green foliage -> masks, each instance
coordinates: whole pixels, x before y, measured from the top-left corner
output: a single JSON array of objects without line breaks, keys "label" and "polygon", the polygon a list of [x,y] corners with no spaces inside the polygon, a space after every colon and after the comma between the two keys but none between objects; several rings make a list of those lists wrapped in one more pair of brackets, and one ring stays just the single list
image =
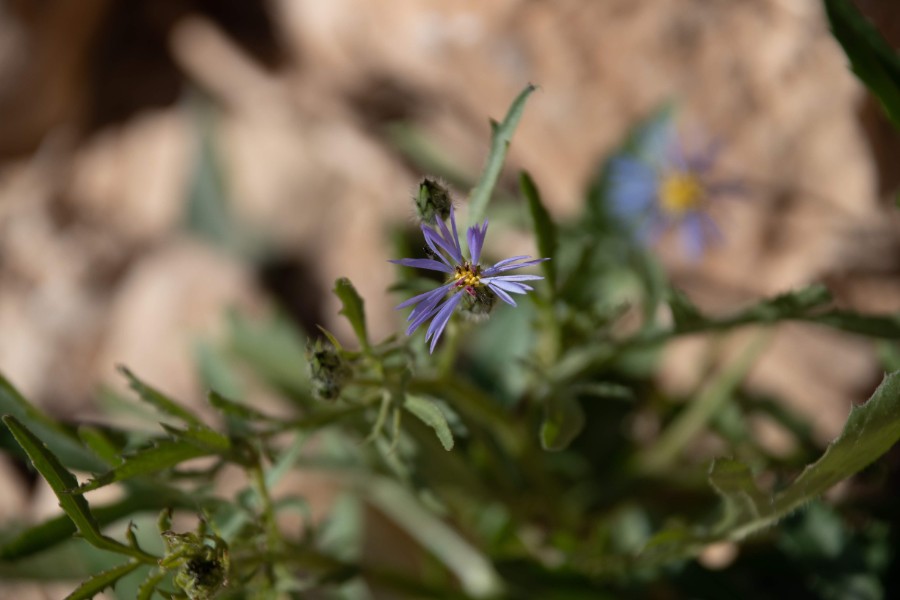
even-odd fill
[{"label": "green foliage", "polygon": [[[530,227],[546,279],[514,309],[500,303],[492,310],[477,298],[451,320],[433,356],[418,335],[372,339],[362,299],[348,279],[338,279],[333,290],[359,343],[344,345],[328,330],[299,332],[281,315],[253,319],[232,312],[224,339],[198,341],[198,374],[212,390],[190,405],[173,398],[121,368],[151,423],[135,431],[99,424],[64,425],[37,409],[0,377],[1,447],[28,460],[57,496],[63,514],[28,527],[0,524],[0,578],[44,578],[50,564],[66,564],[57,574],[85,582],[69,597],[87,599],[102,591],[130,600],[324,597],[505,598],[780,597],[879,597],[896,560],[889,523],[900,515],[883,484],[889,464],[873,464],[900,440],[900,370],[886,377],[869,401],[853,408],[841,435],[821,454],[808,423],[779,398],[761,397],[745,386],[746,376],[768,349],[772,329],[785,320],[879,340],[883,364],[895,366],[900,314],[865,315],[835,307],[827,288],[816,284],[715,315],[700,308],[670,282],[652,254],[610,217],[603,182],[609,169],[600,168],[579,215],[554,222],[529,174],[520,174],[521,201],[498,208],[491,229]],[[675,398],[656,378],[661,350],[681,335],[710,341],[697,387]],[[495,125],[489,164],[473,193],[470,217],[479,222],[487,210],[509,142],[533,86],[519,94],[501,125]],[[790,441],[789,450],[775,454],[756,439],[754,425],[761,420],[775,424]],[[646,150],[666,110],[636,127],[622,147],[635,154]],[[717,571],[693,560],[713,545],[740,548],[732,563]],[[721,338],[748,328],[744,349],[734,357],[719,351]],[[846,480],[851,490],[839,504],[819,502],[829,487]],[[122,496],[104,505],[88,492],[114,484]],[[420,294],[434,282],[404,278],[395,289]],[[385,567],[387,554],[407,556],[403,571]],[[329,484],[310,483],[309,473],[323,473]],[[337,497],[314,502],[333,487]],[[146,525],[161,510],[158,529]]]},{"label": "green foliage", "polygon": [[503,166],[508,148],[511,142],[512,136],[522,116],[527,99],[537,87],[529,84],[517,97],[513,102],[501,124],[491,119],[491,147],[484,170],[478,183],[471,193],[469,199],[469,223],[474,224],[482,222]]},{"label": "green foliage", "polygon": [[876,97],[896,127],[900,129],[900,56],[882,37],[874,26],[866,20],[849,0],[823,0],[833,35],[842,46],[849,59],[854,72]]}]

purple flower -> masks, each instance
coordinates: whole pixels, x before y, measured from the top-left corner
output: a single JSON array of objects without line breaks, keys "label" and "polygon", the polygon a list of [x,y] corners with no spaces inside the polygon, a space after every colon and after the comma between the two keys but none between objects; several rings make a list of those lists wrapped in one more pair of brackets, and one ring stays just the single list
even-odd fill
[{"label": "purple flower", "polygon": [[434,348],[453,312],[465,295],[475,299],[486,290],[510,305],[517,306],[511,294],[524,294],[534,288],[522,282],[544,279],[536,275],[505,275],[504,273],[543,262],[549,258],[532,259],[528,256],[517,256],[502,260],[486,268],[479,263],[488,225],[487,220],[480,226],[469,227],[467,234],[469,259],[465,258],[460,244],[454,212],[451,206],[450,213],[451,230],[443,220],[437,219],[437,227],[421,224],[422,232],[434,258],[390,260],[390,262],[405,266],[444,272],[447,276],[447,281],[435,289],[416,296],[400,304],[396,308],[414,307],[407,319],[409,323],[406,333],[410,335],[420,326],[431,319],[426,334],[426,342],[430,339],[430,353]]},{"label": "purple flower", "polygon": [[688,257],[698,258],[712,241],[721,240],[721,233],[708,213],[711,202],[724,195],[739,190],[737,184],[713,181],[712,172],[719,145],[712,144],[700,152],[689,152],[677,135],[671,119],[665,118],[650,124],[638,140],[637,152],[632,155],[621,155],[612,159],[610,166],[609,200],[614,213],[635,227],[638,235],[644,242],[651,243],[667,228],[678,229]]}]

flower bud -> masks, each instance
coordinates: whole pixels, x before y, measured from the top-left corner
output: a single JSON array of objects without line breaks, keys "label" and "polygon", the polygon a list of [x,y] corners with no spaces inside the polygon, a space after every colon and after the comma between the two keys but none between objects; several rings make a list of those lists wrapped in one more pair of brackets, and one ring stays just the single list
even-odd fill
[{"label": "flower bud", "polygon": [[162,533],[167,549],[167,554],[160,562],[160,566],[167,569],[178,567],[173,583],[191,600],[212,600],[228,583],[228,576],[230,567],[227,544],[217,536],[189,533],[179,534],[169,530]]},{"label": "flower bud", "polygon": [[436,219],[445,220],[449,217],[452,204],[452,197],[447,187],[438,180],[426,177],[420,182],[417,195],[414,200],[418,217],[426,224],[434,224]]},{"label": "flower bud", "polygon": [[339,395],[344,385],[351,375],[351,370],[349,366],[337,350],[330,344],[319,339],[313,344],[308,344],[306,354],[309,366],[313,393],[316,397],[322,400],[335,400]]}]

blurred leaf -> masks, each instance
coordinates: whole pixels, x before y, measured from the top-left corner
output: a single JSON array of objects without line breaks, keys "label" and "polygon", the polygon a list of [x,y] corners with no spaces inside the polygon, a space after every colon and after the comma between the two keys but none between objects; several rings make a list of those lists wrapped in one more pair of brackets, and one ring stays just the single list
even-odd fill
[{"label": "blurred leaf", "polygon": [[446,417],[436,403],[428,399],[408,393],[405,397],[404,406],[407,410],[427,425],[432,428],[445,450],[449,451],[453,448],[454,444],[453,436],[448,424]]},{"label": "blurred leaf", "polygon": [[215,391],[211,391],[208,395],[208,399],[211,405],[223,414],[243,421],[272,422],[278,422],[279,420],[264,413],[246,404],[230,400]]},{"label": "blurred leaf", "polygon": [[841,45],[850,61],[853,71],[878,99],[885,111],[896,127],[900,129],[900,58],[897,53],[883,38],[878,31],[854,6],[849,0],[824,0],[824,5],[834,36]]},{"label": "blurred leaf", "polygon": [[144,552],[131,548],[103,535],[90,510],[88,503],[83,497],[72,494],[68,492],[79,485],[74,475],[65,469],[54,454],[15,417],[8,415],[1,419],[28,455],[37,471],[43,476],[59,500],[60,506],[76,526],[81,535],[90,543],[96,547],[140,558],[155,560]]},{"label": "blurred leaf", "polygon": [[156,389],[144,383],[133,374],[127,367],[120,365],[118,368],[119,372],[127,378],[131,387],[139,396],[143,401],[153,406],[161,412],[193,426],[207,428],[200,418],[180,404]]},{"label": "blurred leaf", "polygon": [[365,477],[361,483],[365,492],[365,497],[390,518],[409,535],[441,561],[459,580],[466,593],[477,598],[496,597],[502,588],[502,581],[488,558],[454,529],[423,507],[409,491],[393,481],[385,478]]},{"label": "blurred leaf", "polygon": [[[121,519],[146,511],[158,512],[164,508],[185,507],[195,507],[195,499],[155,484],[151,494],[149,488],[135,486],[126,498],[109,505],[91,508],[91,514],[98,527],[103,527]],[[66,514],[37,524],[6,538],[0,542],[0,560],[18,560],[43,551],[70,539],[76,530],[76,526]]]},{"label": "blurred leaf", "polygon": [[72,468],[83,470],[99,470],[104,468],[103,463],[81,444],[76,434],[57,422],[30,403],[17,391],[7,379],[0,375],[0,415],[10,414],[31,431],[35,432],[45,442],[52,452],[62,458],[63,463]]},{"label": "blurred leaf", "polygon": [[[539,193],[530,175],[526,171],[521,171],[519,181],[521,190],[528,202],[531,215],[533,222],[539,257],[555,258],[557,246],[557,228],[542,201]],[[540,263],[552,291],[556,289],[556,264],[554,259]]]},{"label": "blurred leaf", "polygon": [[290,322],[284,317],[277,315],[267,321],[253,322],[233,311],[229,316],[229,344],[233,352],[249,364],[262,379],[275,387],[285,391],[295,398],[308,396],[308,384],[304,341]]},{"label": "blurred leaf", "polygon": [[186,429],[180,429],[166,424],[162,424],[163,429],[177,440],[183,440],[196,446],[201,449],[210,451],[216,453],[227,453],[232,447],[230,439],[226,436],[214,430],[204,427],[190,427]]},{"label": "blurred leaf", "polygon": [[195,458],[216,454],[217,450],[193,441],[165,439],[155,441],[150,447],[138,451],[125,457],[122,464],[78,487],[76,481],[71,490],[72,494],[81,494],[116,482],[135,477],[152,474],[175,466],[182,462]]},{"label": "blurred leaf", "polygon": [[641,555],[648,562],[673,560],[699,554],[709,543],[721,540],[738,541],[751,534],[768,527],[821,495],[837,483],[857,473],[888,451],[900,438],[900,372],[895,372],[885,378],[868,402],[860,406],[854,406],[840,436],[831,443],[822,457],[808,467],[789,485],[771,497],[759,490],[748,467],[732,459],[721,459],[714,462],[710,474],[710,483],[722,498],[725,510],[718,524],[708,531],[698,528],[688,529],[681,527],[665,530],[654,536]]},{"label": "blurred leaf", "polygon": [[669,290],[668,301],[675,327],[676,330],[687,330],[698,326],[703,323],[704,319],[697,308],[684,293],[679,290],[673,288]]},{"label": "blurred leaf", "polygon": [[65,600],[89,600],[101,592],[108,587],[114,587],[118,580],[140,567],[142,563],[135,561],[130,561],[112,569],[97,574],[81,584],[77,589],[67,596]]},{"label": "blurred leaf", "polygon": [[545,414],[540,430],[540,438],[542,446],[545,450],[554,451],[564,450],[574,440],[584,427],[585,423],[585,416],[580,404],[576,399],[566,396],[555,396],[547,399],[545,406]]},{"label": "blurred leaf", "polygon": [[726,367],[707,385],[699,395],[688,404],[666,428],[655,442],[636,457],[637,462],[643,471],[657,473],[665,471],[674,462],[679,459],[684,448],[691,443],[717,413],[733,398],[733,394],[768,343],[771,336],[764,334],[756,337],[751,341],[738,358]]},{"label": "blurred leaf", "polygon": [[207,388],[230,398],[242,398],[243,394],[241,383],[236,375],[234,367],[229,362],[223,349],[201,339],[194,345],[197,368],[202,382]]},{"label": "blurred leaf", "polygon": [[334,292],[342,303],[342,310],[339,312],[346,317],[350,323],[363,349],[369,348],[363,301],[348,278],[339,278],[335,284]]},{"label": "blurred leaf", "polygon": [[82,425],[77,429],[79,437],[85,444],[89,448],[108,465],[113,465],[118,462],[121,451],[121,446],[112,441],[103,431],[101,428],[87,425]]},{"label": "blurred leaf", "polygon": [[484,219],[487,207],[499,177],[513,133],[523,113],[527,99],[536,87],[530,84],[515,98],[502,123],[491,122],[492,138],[490,152],[485,167],[478,184],[472,191],[469,198],[469,221],[470,225],[480,224]]}]

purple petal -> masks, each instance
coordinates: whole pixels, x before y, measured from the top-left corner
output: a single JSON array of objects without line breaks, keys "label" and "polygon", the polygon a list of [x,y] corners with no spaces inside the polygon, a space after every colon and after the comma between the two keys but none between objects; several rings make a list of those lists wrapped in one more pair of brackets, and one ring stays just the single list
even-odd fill
[{"label": "purple petal", "polygon": [[435,316],[426,333],[426,342],[431,336],[431,344],[428,352],[433,353],[434,348],[438,340],[446,326],[451,316],[453,311],[462,298],[463,293],[462,289],[445,302]]},{"label": "purple petal", "polygon": [[[518,264],[508,264],[502,265],[502,263],[509,261],[502,261],[485,270],[483,275],[492,276],[498,273],[504,272],[538,264],[551,259],[547,258],[541,258],[526,261]],[[526,256],[518,258],[530,258]]]},{"label": "purple petal", "polygon": [[[452,268],[453,264],[438,248],[442,249],[452,257],[454,252],[452,247],[447,247],[445,240],[435,231],[423,225],[422,229],[426,242],[431,249],[440,260]],[[457,263],[462,261],[457,260]]]},{"label": "purple petal", "polygon": [[445,293],[454,284],[446,284],[440,287],[418,295],[411,298],[403,302],[395,307],[395,310],[398,310],[425,301],[427,296],[441,292]]},{"label": "purple petal", "polygon": [[526,281],[541,280],[545,278],[543,276],[526,274],[518,274],[516,275],[505,275],[497,276],[490,279],[492,280],[519,281]]},{"label": "purple petal", "polygon": [[449,231],[445,222],[439,219],[438,222],[441,232],[441,245],[446,248],[453,258],[459,263],[463,262],[462,254],[457,232],[455,220],[455,216],[452,206],[450,215],[453,228],[453,234]]},{"label": "purple petal", "polygon": [[493,281],[487,284],[491,291],[495,293],[500,299],[509,304],[513,306],[517,306],[516,302],[502,289]]},{"label": "purple petal", "polygon": [[469,228],[467,234],[467,238],[470,256],[472,264],[478,264],[485,239],[488,223],[486,219],[485,221],[480,229],[477,225]]},{"label": "purple petal", "polygon": [[488,284],[502,289],[511,293],[524,294],[529,291],[534,289],[530,286],[512,281],[505,281],[499,277],[488,281]]},{"label": "purple petal", "polygon": [[439,271],[447,273],[451,273],[454,271],[448,266],[441,262],[430,259],[419,259],[408,258],[404,259],[390,260],[388,262],[404,266]]}]

